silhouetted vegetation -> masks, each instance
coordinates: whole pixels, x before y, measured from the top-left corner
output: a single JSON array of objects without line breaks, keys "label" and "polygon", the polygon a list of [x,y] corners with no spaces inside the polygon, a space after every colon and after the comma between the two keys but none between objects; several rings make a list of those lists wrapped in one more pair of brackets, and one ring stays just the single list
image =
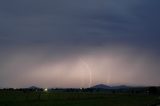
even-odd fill
[{"label": "silhouetted vegetation", "polygon": [[83,105],[84,106],[102,106],[106,105],[113,106],[147,106],[145,105],[151,106],[155,106],[160,103],[160,96],[159,98],[160,87],[139,87],[115,89],[100,89],[96,88],[78,89],[62,89],[58,88],[54,89],[52,88],[47,91],[45,91],[41,88],[32,87],[30,88],[24,88],[16,89],[10,88],[0,89],[0,106],[11,106],[9,105],[16,106],[26,106],[30,105],[35,106],[33,105],[44,106],[54,106],[52,105],[59,106],[71,106],[69,105],[75,106],[73,105],[79,106]]}]

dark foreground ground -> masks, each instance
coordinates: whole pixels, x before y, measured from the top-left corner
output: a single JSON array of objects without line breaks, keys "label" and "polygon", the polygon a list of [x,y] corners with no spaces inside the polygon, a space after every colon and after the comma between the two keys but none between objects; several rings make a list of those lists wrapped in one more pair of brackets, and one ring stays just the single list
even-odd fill
[{"label": "dark foreground ground", "polygon": [[13,91],[9,91],[5,92],[0,92],[0,106],[151,106],[159,102],[160,98],[160,97],[156,95],[138,94],[115,94],[99,93],[95,93],[79,92],[75,93],[67,92],[61,92],[56,93],[52,92],[31,92]]}]

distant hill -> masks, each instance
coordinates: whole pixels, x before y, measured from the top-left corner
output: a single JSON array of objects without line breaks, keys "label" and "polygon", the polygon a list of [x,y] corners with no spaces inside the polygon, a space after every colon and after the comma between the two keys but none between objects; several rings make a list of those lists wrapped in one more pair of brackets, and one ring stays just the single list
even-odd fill
[{"label": "distant hill", "polygon": [[90,88],[99,89],[127,89],[131,87],[125,85],[115,86],[110,86],[102,84],[97,84],[99,85],[96,85]]},{"label": "distant hill", "polygon": [[96,85],[90,88],[102,89],[111,89],[111,87],[103,84],[100,84]]}]

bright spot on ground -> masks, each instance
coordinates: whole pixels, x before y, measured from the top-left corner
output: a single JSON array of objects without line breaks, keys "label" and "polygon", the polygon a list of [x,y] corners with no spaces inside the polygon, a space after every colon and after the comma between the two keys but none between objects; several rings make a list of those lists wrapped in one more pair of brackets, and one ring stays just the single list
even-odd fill
[{"label": "bright spot on ground", "polygon": [[43,90],[46,92],[49,90],[46,88]]}]

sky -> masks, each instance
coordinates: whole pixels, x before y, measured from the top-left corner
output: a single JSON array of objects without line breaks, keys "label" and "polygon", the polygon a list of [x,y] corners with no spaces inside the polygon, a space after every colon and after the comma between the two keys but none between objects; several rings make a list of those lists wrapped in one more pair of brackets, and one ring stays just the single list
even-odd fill
[{"label": "sky", "polygon": [[137,86],[160,85],[160,38],[160,13],[159,15],[160,7],[160,0],[0,0],[0,88],[7,87],[22,87],[37,86],[41,87],[84,88],[90,87],[97,84],[116,85],[130,85]]}]

